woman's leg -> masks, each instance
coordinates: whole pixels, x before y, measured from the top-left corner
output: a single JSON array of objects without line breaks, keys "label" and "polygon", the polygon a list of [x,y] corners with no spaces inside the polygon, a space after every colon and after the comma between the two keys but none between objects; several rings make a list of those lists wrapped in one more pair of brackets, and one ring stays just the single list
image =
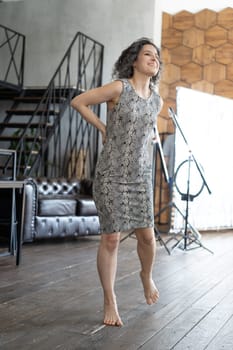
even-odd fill
[{"label": "woman's leg", "polygon": [[141,263],[141,270],[140,274],[142,282],[144,288],[144,292],[147,304],[151,305],[157,301],[159,297],[159,293],[154,283],[152,276],[153,265],[155,260],[156,250],[156,242],[153,228],[143,228],[139,229],[135,229],[135,233],[138,241],[137,246],[138,255]]},{"label": "woman's leg", "polygon": [[117,260],[118,250],[120,239],[120,233],[112,233],[108,234],[102,234],[97,256],[97,266],[99,275],[103,290],[104,296],[104,324],[108,325],[119,326],[123,325],[120,317],[118,311],[116,299],[114,288],[117,268]]}]

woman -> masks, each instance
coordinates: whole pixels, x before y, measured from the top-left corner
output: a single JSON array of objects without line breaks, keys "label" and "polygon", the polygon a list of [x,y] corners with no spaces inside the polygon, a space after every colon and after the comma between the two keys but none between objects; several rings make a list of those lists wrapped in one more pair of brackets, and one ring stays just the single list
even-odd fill
[{"label": "woman", "polygon": [[[117,256],[120,239],[120,233],[134,231],[137,239],[137,250],[141,265],[140,277],[143,285],[146,302],[150,305],[155,303],[159,297],[159,293],[152,279],[152,270],[155,257],[156,244],[153,227],[154,223],[152,177],[152,161],[149,150],[152,139],[151,135],[156,122],[156,117],[161,108],[162,102],[157,92],[157,87],[161,70],[161,64],[158,47],[148,38],[143,38],[136,41],[123,51],[115,64],[113,72],[114,81],[101,87],[86,92],[74,98],[71,103],[72,107],[80,113],[85,120],[95,126],[102,133],[103,148],[98,160],[93,188],[93,193],[100,221],[101,231],[101,238],[97,258],[98,271],[104,294],[104,324],[109,325],[122,326],[123,324],[119,314],[114,289],[117,266]],[[88,106],[107,102],[107,121],[106,126]]]}]

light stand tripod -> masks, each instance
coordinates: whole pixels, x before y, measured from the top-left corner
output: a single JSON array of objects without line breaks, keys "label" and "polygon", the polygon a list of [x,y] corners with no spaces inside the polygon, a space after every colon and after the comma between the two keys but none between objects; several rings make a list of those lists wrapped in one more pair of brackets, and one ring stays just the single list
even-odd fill
[{"label": "light stand tripod", "polygon": [[[171,107],[169,109],[169,113],[172,118],[175,125],[180,132],[187,146],[189,151],[189,155],[188,160],[181,163],[177,169],[175,174],[174,179],[175,184],[178,191],[181,195],[181,199],[186,201],[186,210],[184,215],[181,210],[173,203],[170,204],[175,207],[184,220],[185,225],[184,226],[184,232],[179,240],[176,235],[169,239],[166,243],[174,238],[177,242],[173,245],[172,249],[178,247],[184,250],[188,250],[197,248],[201,247],[207,250],[211,253],[214,253],[202,244],[200,240],[201,236],[197,229],[189,223],[189,202],[193,200],[196,195],[197,197],[205,186],[210,194],[212,194],[208,186],[203,173],[199,165],[190,149],[190,148],[186,139],[178,122],[175,114]],[[203,182],[201,187],[199,191],[194,195],[190,194],[191,166],[194,162],[195,166],[201,177]],[[177,184],[176,178],[178,173],[182,166],[188,162],[187,183],[187,190],[185,193],[181,192]],[[189,247],[195,242],[196,247]],[[188,233],[188,227],[191,230]]]},{"label": "light stand tripod", "polygon": [[[166,182],[169,183],[169,177],[167,168],[164,156],[163,154],[161,142],[159,134],[156,128],[154,129],[155,135],[155,137],[156,141],[153,146],[153,168],[152,179],[154,191],[153,199],[154,201],[155,195],[155,161],[156,157],[155,155],[157,149],[160,156],[162,168]],[[154,232],[155,236],[161,245],[164,246],[164,247],[170,256],[170,251],[168,247],[167,246],[166,242],[162,239],[161,234],[158,229],[155,223],[154,224]],[[157,214],[153,217],[155,218],[158,214]]]}]

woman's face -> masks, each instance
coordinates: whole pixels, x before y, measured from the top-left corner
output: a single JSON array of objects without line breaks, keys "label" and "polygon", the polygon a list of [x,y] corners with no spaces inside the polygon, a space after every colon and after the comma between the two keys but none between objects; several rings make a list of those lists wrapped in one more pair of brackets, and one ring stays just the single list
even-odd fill
[{"label": "woman's face", "polygon": [[159,57],[157,49],[152,45],[149,44],[145,44],[139,52],[138,56],[136,60],[133,64],[134,70],[146,75],[150,77],[155,76],[158,72],[160,64],[159,61]]}]

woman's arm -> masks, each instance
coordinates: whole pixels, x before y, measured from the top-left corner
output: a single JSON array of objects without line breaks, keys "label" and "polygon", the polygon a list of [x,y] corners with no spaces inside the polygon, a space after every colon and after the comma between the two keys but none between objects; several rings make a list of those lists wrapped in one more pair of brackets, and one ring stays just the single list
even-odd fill
[{"label": "woman's arm", "polygon": [[106,102],[110,104],[115,104],[119,98],[122,91],[122,83],[119,81],[115,81],[105,85],[101,87],[90,90],[79,95],[72,99],[71,104],[72,107],[81,114],[81,115],[86,121],[94,126],[102,133],[103,143],[105,139],[106,126],[98,117],[89,107],[90,105],[94,105]]}]

